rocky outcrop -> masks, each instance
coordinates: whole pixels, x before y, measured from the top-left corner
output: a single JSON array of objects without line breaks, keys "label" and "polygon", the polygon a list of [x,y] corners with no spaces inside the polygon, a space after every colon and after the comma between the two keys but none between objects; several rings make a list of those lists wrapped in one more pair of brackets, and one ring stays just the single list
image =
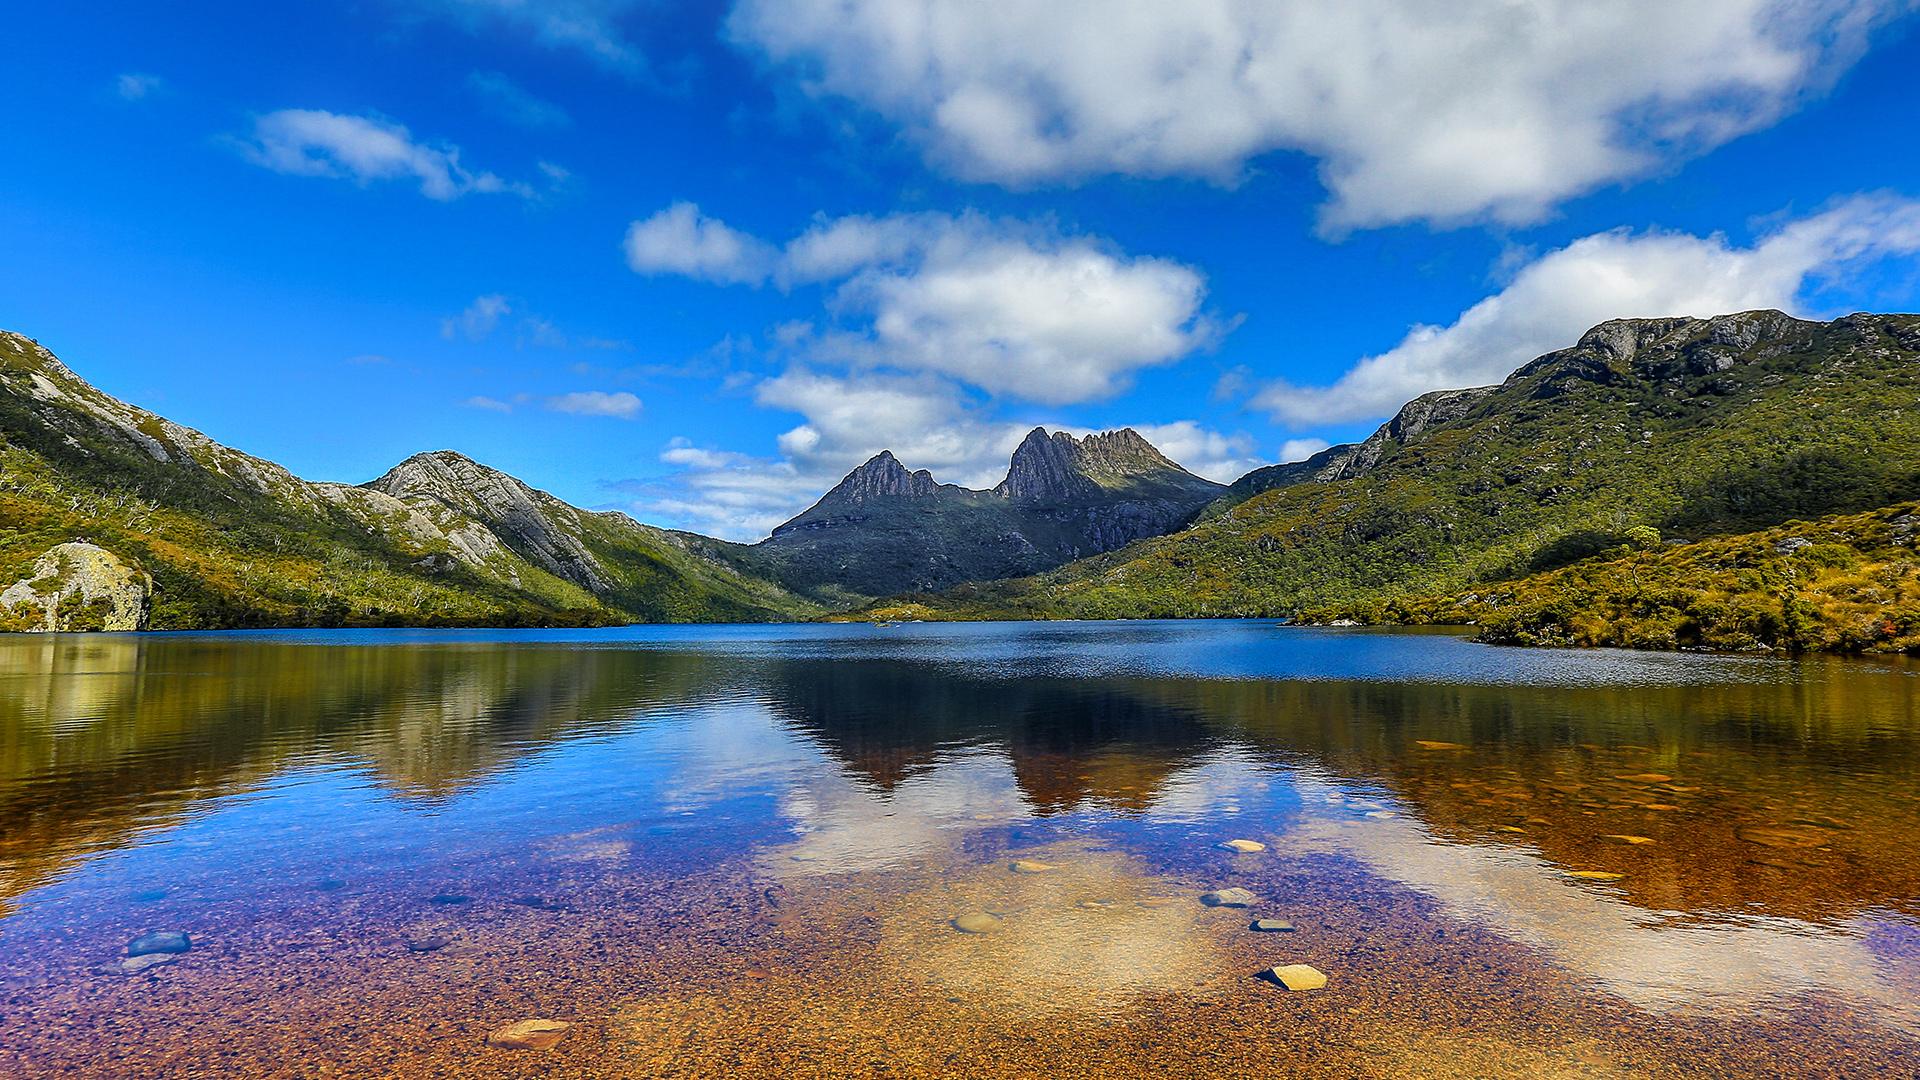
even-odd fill
[{"label": "rocky outcrop", "polygon": [[1100,497],[1103,493],[1145,481],[1206,494],[1209,499],[1219,493],[1220,486],[1195,476],[1165,456],[1131,427],[1077,438],[1064,430],[1050,434],[1038,426],[1026,436],[1012,457],[1007,477],[993,489],[993,495],[1030,505],[1060,504]]},{"label": "rocky outcrop", "polygon": [[363,487],[409,502],[427,499],[482,523],[509,547],[540,568],[597,594],[613,588],[610,574],[565,519],[578,515],[574,508],[502,472],[480,464],[456,452],[445,450],[414,455]]},{"label": "rocky outcrop", "polygon": [[1362,442],[1332,446],[1303,460],[1262,468],[1243,476],[1232,485],[1233,498],[1240,502],[1261,492],[1300,483],[1332,483],[1372,471],[1393,449],[1412,445],[1422,440],[1431,430],[1469,416],[1497,387],[1434,391],[1411,400],[1389,421]]},{"label": "rocky outcrop", "polygon": [[23,629],[35,631],[133,631],[145,628],[152,589],[151,579],[110,552],[89,542],[59,543],[35,561],[29,576],[0,591],[0,618]]}]

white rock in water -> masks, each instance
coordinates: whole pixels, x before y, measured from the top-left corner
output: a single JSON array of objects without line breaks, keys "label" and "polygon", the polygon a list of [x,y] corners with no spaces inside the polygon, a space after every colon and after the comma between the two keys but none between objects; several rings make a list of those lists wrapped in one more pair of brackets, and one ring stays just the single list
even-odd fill
[{"label": "white rock in water", "polygon": [[1214,907],[1249,907],[1258,902],[1258,898],[1245,888],[1233,887],[1206,893],[1200,898],[1202,903]]},{"label": "white rock in water", "polygon": [[1265,851],[1267,846],[1259,842],[1245,839],[1234,839],[1222,843],[1218,846],[1223,849],[1243,853],[1253,853]]}]

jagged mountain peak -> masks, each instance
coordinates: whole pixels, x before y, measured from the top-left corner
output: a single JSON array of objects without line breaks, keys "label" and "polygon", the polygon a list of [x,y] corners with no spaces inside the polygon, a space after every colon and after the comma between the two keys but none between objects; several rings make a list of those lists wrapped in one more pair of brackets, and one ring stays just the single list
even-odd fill
[{"label": "jagged mountain peak", "polygon": [[1128,427],[1078,438],[1063,430],[1049,434],[1044,427],[1035,427],[1014,452],[1007,478],[993,490],[997,496],[1027,503],[1062,502],[1094,496],[1109,488],[1122,487],[1143,480],[1162,480],[1193,488],[1215,486],[1170,460],[1135,430]]},{"label": "jagged mountain peak", "polygon": [[883,450],[850,472],[827,496],[858,502],[873,498],[898,497],[924,497],[935,493],[940,486],[928,470],[910,471],[888,450]]}]

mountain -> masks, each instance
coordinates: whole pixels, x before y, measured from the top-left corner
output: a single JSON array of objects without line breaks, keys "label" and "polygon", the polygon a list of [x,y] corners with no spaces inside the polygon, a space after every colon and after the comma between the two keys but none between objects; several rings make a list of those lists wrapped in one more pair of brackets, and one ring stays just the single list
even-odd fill
[{"label": "mountain", "polygon": [[753,565],[791,588],[824,600],[845,601],[910,592],[936,591],[962,583],[1030,574],[1179,528],[1228,489],[1184,470],[1131,429],[1077,437],[1036,427],[1013,453],[1006,479],[989,491],[938,483],[927,471],[912,472],[886,450],[854,470],[812,507],[780,526],[753,549]]},{"label": "mountain", "polygon": [[1368,440],[1246,476],[1189,528],[1024,579],[960,587],[945,594],[878,605],[872,612],[887,617],[1139,617],[1286,616],[1311,608],[1438,594],[1559,568],[1621,544],[1638,527],[1683,542],[1762,529],[1793,519],[1863,511],[1920,497],[1920,316],[1859,314],[1825,324],[1759,310],[1721,317],[1615,320],[1590,329],[1574,346],[1531,360],[1498,386],[1430,394],[1411,402]]},{"label": "mountain", "polygon": [[644,526],[622,515],[585,512],[448,451],[417,456],[365,487],[313,482],[96,390],[31,339],[0,331],[0,629],[141,628],[163,629],[293,625],[582,624],[641,621],[754,620],[810,616],[820,608],[738,568],[735,545]]}]

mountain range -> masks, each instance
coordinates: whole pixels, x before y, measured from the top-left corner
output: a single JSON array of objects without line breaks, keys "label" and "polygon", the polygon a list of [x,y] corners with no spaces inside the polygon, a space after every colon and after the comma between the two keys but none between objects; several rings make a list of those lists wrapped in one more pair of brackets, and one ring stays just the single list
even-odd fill
[{"label": "mountain range", "polygon": [[[759,544],[746,545],[644,525],[620,513],[582,510],[450,450],[419,454],[362,486],[311,482],[96,390],[29,338],[0,334],[0,629],[179,628],[286,625],[590,625],[640,621],[804,620],[848,612],[870,618],[1299,616],[1302,612],[1381,620],[1460,610],[1437,599],[1640,550],[1643,560],[1687,543],[1777,527],[1794,519],[1856,514],[1920,497],[1920,316],[1858,314],[1823,324],[1765,310],[1706,319],[1616,319],[1523,366],[1499,386],[1433,392],[1412,401],[1368,439],[1218,484],[1187,472],[1131,429],[1081,436],[1035,428],[1013,453],[1005,481],[986,491],[945,484],[882,451]],[[1882,543],[1874,558],[1899,563],[1900,545]]]}]

